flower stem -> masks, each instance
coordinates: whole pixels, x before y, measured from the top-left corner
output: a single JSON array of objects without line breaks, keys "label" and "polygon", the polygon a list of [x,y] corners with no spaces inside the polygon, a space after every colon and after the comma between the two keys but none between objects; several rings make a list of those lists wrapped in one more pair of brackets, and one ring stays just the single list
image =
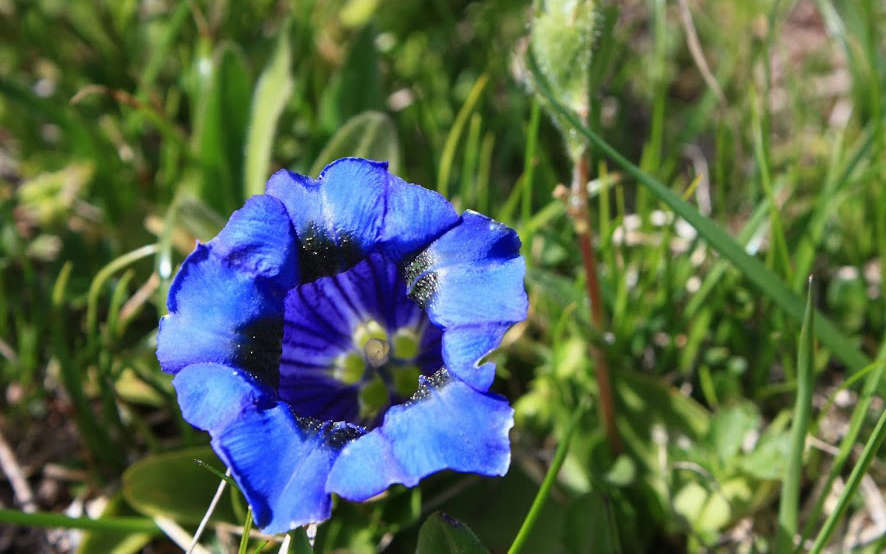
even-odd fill
[{"label": "flower stem", "polygon": [[586,402],[582,402],[574,414],[567,428],[565,436],[558,445],[551,463],[527,515],[522,524],[507,554],[517,554],[521,551],[545,504],[561,467],[568,452],[571,441],[580,421],[586,410]]},{"label": "flower stem", "polygon": [[[606,327],[596,261],[592,243],[592,228],[588,208],[587,184],[589,179],[588,159],[585,151],[577,160],[574,169],[572,186],[568,210],[574,221],[574,225],[584,265],[587,293],[590,303],[591,321],[597,333],[602,335]],[[602,349],[592,340],[589,347],[594,362],[599,395],[599,403],[601,415],[605,428],[607,438],[613,453],[621,453],[622,447],[615,421],[615,410],[608,362]]]}]

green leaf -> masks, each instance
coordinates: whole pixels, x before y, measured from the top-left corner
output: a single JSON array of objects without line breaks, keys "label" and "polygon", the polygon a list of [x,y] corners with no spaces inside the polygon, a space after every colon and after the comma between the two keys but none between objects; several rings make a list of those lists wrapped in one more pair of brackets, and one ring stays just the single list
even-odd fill
[{"label": "green leaf", "polygon": [[[159,515],[169,517],[181,523],[198,523],[202,518],[219,482],[218,478],[193,461],[198,458],[223,472],[225,468],[209,447],[196,447],[173,452],[148,456],[128,468],[123,475],[123,494],[129,504],[141,513],[154,517]],[[221,502],[213,514],[212,520],[236,522],[230,504]]]},{"label": "green leaf", "polygon": [[291,73],[290,22],[286,22],[280,29],[277,46],[272,58],[264,70],[256,86],[253,96],[245,153],[244,174],[244,186],[245,196],[262,193],[268,176],[267,172],[271,157],[272,147],[278,120],[293,90],[293,78]]},{"label": "green leaf", "polygon": [[787,466],[783,477],[778,520],[779,524],[776,542],[776,552],[793,552],[793,539],[797,532],[799,501],[803,470],[803,456],[812,406],[812,396],[814,385],[814,316],[812,280],[810,277],[805,314],[799,338],[797,364],[797,392],[791,430],[790,448]]},{"label": "green leaf", "polygon": [[366,110],[380,109],[384,106],[382,89],[378,67],[378,55],[375,44],[376,34],[371,25],[362,29],[354,38],[350,45],[345,62],[337,74],[330,97],[335,103],[335,117],[332,123],[337,126],[347,119]]},{"label": "green leaf", "polygon": [[326,145],[311,168],[311,175],[316,176],[327,164],[336,159],[347,156],[357,156],[389,162],[389,168],[392,173],[398,173],[400,163],[399,142],[396,128],[390,117],[383,113],[374,111],[366,111],[353,117],[339,129]]},{"label": "green leaf", "polygon": [[[158,533],[122,531],[94,530],[85,533],[76,554],[131,554],[139,551]],[[136,514],[126,506],[122,496],[118,494],[109,501],[102,513],[103,518],[110,516],[129,516]]]},{"label": "green leaf", "polygon": [[743,403],[719,411],[712,417],[708,437],[708,441],[721,460],[728,463],[738,453],[747,434],[757,428],[760,423],[760,416],[756,407],[750,403]]},{"label": "green leaf", "polygon": [[690,481],[676,494],[673,501],[675,511],[686,519],[696,531],[702,532],[707,531],[715,531],[721,528],[729,522],[731,517],[731,509],[728,501],[719,490],[709,491],[695,481]]},{"label": "green leaf", "polygon": [[[709,243],[711,247],[731,262],[735,267],[779,308],[799,322],[803,319],[805,304],[784,282],[758,259],[748,254],[743,247],[716,222],[705,216],[662,183],[632,163],[594,132],[581,123],[577,116],[556,100],[539,69],[534,56],[530,53],[528,61],[539,92],[553,106],[564,122],[584,136],[588,143],[615,162],[666,205],[695,228],[699,235]],[[857,346],[856,342],[845,335],[823,314],[816,312],[815,316],[816,322],[815,333],[819,340],[853,371],[861,369],[870,363],[870,359]]]},{"label": "green leaf", "polygon": [[198,61],[196,71],[201,74],[208,73],[200,78],[201,84],[198,90],[196,131],[194,137],[195,154],[202,171],[200,197],[221,213],[227,213],[239,204],[241,191],[236,180],[238,175],[242,175],[243,146],[247,120],[246,106],[249,100],[251,80],[242,53],[236,45],[225,43],[219,47],[211,58],[202,58]]},{"label": "green leaf", "polygon": [[570,553],[579,554],[604,554],[622,552],[616,520],[616,515],[613,511],[612,499],[604,497],[601,493],[594,491],[575,499],[569,506],[564,527],[564,543]]},{"label": "green leaf", "polygon": [[457,520],[441,512],[435,512],[425,521],[419,532],[416,554],[461,554],[484,553],[489,552],[482,545],[477,537],[470,528]]},{"label": "green leaf", "polygon": [[291,532],[292,540],[290,546],[289,553],[285,554],[312,554],[313,550],[304,527],[300,527]]}]

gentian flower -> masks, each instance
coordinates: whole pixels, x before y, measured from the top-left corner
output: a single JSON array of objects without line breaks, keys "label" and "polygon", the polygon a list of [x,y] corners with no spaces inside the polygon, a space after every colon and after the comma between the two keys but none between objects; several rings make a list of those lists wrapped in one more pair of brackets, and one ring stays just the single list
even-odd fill
[{"label": "gentian flower", "polygon": [[459,215],[441,195],[388,174],[386,163],[346,157],[327,166],[316,180],[282,169],[269,179],[265,194],[251,196],[214,239],[195,248],[182,265],[170,288],[167,305],[169,312],[160,322],[157,355],[163,369],[171,373],[184,419],[210,434],[212,448],[228,467],[253,510],[256,524],[271,534],[330,517],[331,494],[358,501],[373,497],[395,483],[413,487],[424,476],[446,469],[489,475],[504,475],[511,461],[508,437],[514,414],[505,398],[489,392],[496,368],[481,359],[498,345],[509,326],[526,318],[525,267],[515,231],[472,210]]}]

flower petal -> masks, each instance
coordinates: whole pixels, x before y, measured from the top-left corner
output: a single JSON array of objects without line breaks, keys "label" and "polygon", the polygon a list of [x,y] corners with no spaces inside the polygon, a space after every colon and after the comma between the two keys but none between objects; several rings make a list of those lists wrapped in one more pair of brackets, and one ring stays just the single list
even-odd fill
[{"label": "flower petal", "polygon": [[519,253],[520,240],[512,229],[483,215],[466,210],[460,223],[432,243],[408,264],[405,271],[410,287],[410,296],[425,307],[430,320],[443,329],[443,361],[452,373],[479,390],[487,390],[494,377],[494,363],[476,364],[479,360],[498,345],[509,326],[527,317],[528,299],[524,288],[525,262]]},{"label": "flower petal", "polygon": [[301,241],[301,260],[306,281],[346,269],[370,252],[381,251],[395,261],[423,246],[444,232],[459,220],[454,208],[440,195],[417,185],[410,184],[387,172],[387,163],[357,158],[343,158],[328,165],[315,180],[287,170],[278,171],[268,180],[267,193],[280,199],[286,207]]},{"label": "flower petal", "polygon": [[455,378],[449,377],[444,370],[430,378],[420,377],[422,385],[413,402],[391,407],[385,415],[382,426],[347,444],[332,467],[326,485],[326,490],[352,500],[364,500],[378,494],[395,482],[414,487],[422,477],[446,469],[490,475],[504,475],[509,467],[510,455],[508,432],[513,424],[513,411],[505,399],[497,395],[479,392]]},{"label": "flower petal", "polygon": [[242,272],[232,270],[224,260],[214,255],[208,245],[198,245],[195,251],[185,260],[171,287],[168,300],[169,314],[161,319],[158,337],[157,356],[163,370],[174,373],[191,364],[201,362],[227,363],[243,367],[259,377],[275,381],[276,366],[280,351],[279,330],[282,324],[282,303],[275,288]]},{"label": "flower petal", "polygon": [[285,403],[276,400],[268,388],[233,368],[217,364],[194,364],[180,371],[173,380],[184,418],[193,425],[210,432],[213,449],[231,470],[233,476],[253,510],[256,524],[268,533],[284,532],[301,525],[325,520],[330,516],[331,499],[324,489],[326,478],[342,444],[359,433],[358,428],[339,424],[312,424],[296,418]]},{"label": "flower petal", "polygon": [[282,299],[284,291],[294,284],[297,272],[296,246],[294,232],[284,207],[278,200],[266,195],[256,195],[248,200],[243,208],[234,213],[224,229],[207,244],[198,244],[195,250],[183,263],[170,288],[167,304],[170,313],[161,320],[158,338],[157,357],[165,371],[175,372],[192,363],[205,362],[229,363],[248,370],[256,376],[274,382],[280,350],[279,340],[282,322]]},{"label": "flower petal", "polygon": [[242,208],[233,213],[224,228],[208,245],[214,254],[226,260],[231,266],[255,276],[271,280],[275,286],[287,289],[294,285],[297,274],[297,248],[294,231],[285,208],[281,202],[272,196],[261,194],[249,197]]}]

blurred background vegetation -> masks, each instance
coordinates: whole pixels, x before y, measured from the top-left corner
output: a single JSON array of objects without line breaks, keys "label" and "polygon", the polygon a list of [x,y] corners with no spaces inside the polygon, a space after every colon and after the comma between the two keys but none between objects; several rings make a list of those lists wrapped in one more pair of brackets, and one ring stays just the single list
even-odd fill
[{"label": "blurred background vegetation", "polygon": [[[0,551],[169,552],[197,526],[219,478],[193,458],[217,465],[204,437],[182,421],[167,375],[160,372],[153,351],[171,277],[196,240],[206,240],[279,166],[314,175],[332,158],[354,154],[390,161],[395,174],[445,193],[458,207],[486,212],[519,230],[527,259],[531,317],[509,333],[499,353],[497,389],[517,407],[512,469],[503,480],[444,473],[366,504],[337,503],[332,519],[318,528],[316,551],[412,551],[428,514],[441,509],[467,524],[492,552],[508,549],[560,444],[572,439],[553,488],[524,548],[528,552],[790,552],[776,541],[780,526],[806,549],[816,540],[834,551],[881,552],[886,546],[886,466],[882,460],[883,364],[876,362],[886,329],[886,175],[884,114],[886,5],[877,0],[597,1],[332,1],[0,0],[0,344],[2,505]],[[563,83],[577,74],[588,127],[672,193],[670,199],[595,146],[587,153],[589,204],[605,319],[602,329],[591,321],[575,225],[556,186],[573,181],[573,161],[589,142],[555,107],[575,107]],[[236,550],[244,507],[237,494],[225,495],[202,542],[212,551]],[[611,375],[621,452],[606,442],[591,347],[598,350]],[[798,346],[808,274],[814,273],[817,347]],[[580,6],[592,9],[586,26],[572,30]],[[586,57],[569,58],[572,31]],[[278,548],[256,537],[247,551]],[[674,214],[674,197],[691,211]]]}]

